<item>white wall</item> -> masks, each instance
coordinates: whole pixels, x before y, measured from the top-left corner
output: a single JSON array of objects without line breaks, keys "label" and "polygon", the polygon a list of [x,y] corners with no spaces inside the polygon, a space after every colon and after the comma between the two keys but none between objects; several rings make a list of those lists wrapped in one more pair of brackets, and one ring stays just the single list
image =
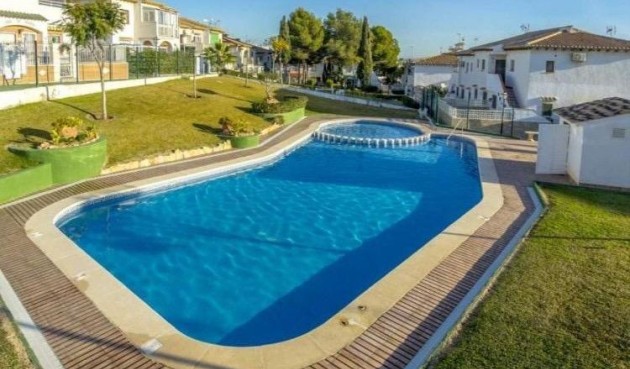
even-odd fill
[{"label": "white wall", "polygon": [[[630,113],[613,117],[596,120],[581,124],[574,124],[581,129],[583,142],[579,183],[600,185],[616,187],[630,188]],[[625,138],[612,138],[613,128],[625,129]]]},{"label": "white wall", "polygon": [[62,13],[62,8],[39,5],[39,0],[0,0],[0,9],[5,10],[24,13],[31,13],[41,15],[47,19],[47,21],[38,21],[16,18],[10,18],[0,17],[0,28],[15,25],[24,26],[35,30],[42,34],[43,40],[44,42],[48,42],[48,23],[60,20]]},{"label": "white wall", "polygon": [[570,125],[548,124],[541,124],[538,128],[539,135],[538,140],[538,145],[536,169],[536,174],[563,174],[567,173],[567,158],[569,143]]},{"label": "white wall", "polygon": [[418,65],[413,65],[413,73],[412,75],[413,81],[410,81],[413,86],[428,86],[436,84],[444,83],[446,84],[450,80],[454,70],[456,68],[452,66],[440,66]]},{"label": "white wall", "polygon": [[131,39],[133,44],[135,40],[135,26],[137,21],[140,20],[136,16],[136,11],[137,7],[136,4],[125,1],[118,0],[117,3],[121,9],[129,12],[129,24],[126,24],[122,30],[115,34],[112,38],[112,42],[116,44],[125,42],[121,41],[121,38],[126,39]]},{"label": "white wall", "polygon": [[[545,51],[533,50],[531,55],[530,64],[529,84],[525,101],[521,102],[526,107],[536,108],[540,112],[541,104],[539,98],[543,96],[551,96],[559,98],[554,104],[554,108],[567,106],[608,97],[619,97],[630,98],[630,52],[587,52],[587,60],[583,63],[578,63],[571,61],[571,51]],[[545,73],[545,63],[549,60],[555,60],[555,73]]]},{"label": "white wall", "polygon": [[[530,66],[531,50],[516,50],[514,51],[508,51],[506,59],[506,86],[512,87],[515,95],[520,107],[525,108],[533,108],[527,102],[528,97],[530,70]],[[515,67],[513,72],[510,71],[511,60],[514,60]]]},{"label": "white wall", "polygon": [[582,144],[583,134],[581,126],[574,125],[570,125],[569,142],[567,158],[567,173],[575,182],[580,183],[580,179],[582,156]]}]

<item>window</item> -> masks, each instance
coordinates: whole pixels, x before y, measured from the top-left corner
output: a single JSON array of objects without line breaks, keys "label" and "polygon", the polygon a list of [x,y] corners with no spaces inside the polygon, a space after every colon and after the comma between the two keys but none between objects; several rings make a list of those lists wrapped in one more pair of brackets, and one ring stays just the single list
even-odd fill
[{"label": "window", "polygon": [[485,71],[486,65],[486,61],[484,58],[482,61],[481,70],[484,71]]},{"label": "window", "polygon": [[514,72],[515,70],[515,60],[511,59],[513,60],[510,60],[510,72]]},{"label": "window", "polygon": [[478,98],[478,91],[476,87],[474,90],[474,99],[477,100]]},{"label": "window", "polygon": [[60,44],[62,40],[60,35],[53,35],[49,37],[52,43],[55,43]]},{"label": "window", "polygon": [[156,21],[155,9],[149,8],[143,8],[142,12],[143,16],[143,22],[148,22],[155,23]]},{"label": "window", "polygon": [[485,103],[486,102],[488,98],[488,94],[487,91],[484,91],[482,95],[482,99]]},{"label": "window", "polygon": [[618,138],[622,139],[626,137],[626,129],[620,128],[613,128],[612,133],[612,137],[614,138]]},{"label": "window", "polygon": [[553,104],[548,102],[543,102],[542,105],[542,116],[549,117],[551,117],[553,108]]},{"label": "window", "polygon": [[554,73],[555,71],[555,61],[547,61],[546,64],[546,73]]},{"label": "window", "polygon": [[128,24],[130,23],[129,18],[129,12],[130,11],[121,9],[120,12],[124,20],[124,24]]},{"label": "window", "polygon": [[480,60],[478,59],[476,60],[477,64],[477,69],[479,69],[480,64]]}]

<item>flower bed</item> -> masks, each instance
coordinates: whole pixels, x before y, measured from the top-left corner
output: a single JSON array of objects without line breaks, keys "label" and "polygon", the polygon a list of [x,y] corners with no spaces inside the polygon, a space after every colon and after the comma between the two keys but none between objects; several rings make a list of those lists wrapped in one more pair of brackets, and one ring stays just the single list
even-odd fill
[{"label": "flower bed", "polygon": [[271,102],[266,99],[266,100],[252,104],[252,110],[255,114],[259,115],[268,120],[283,124],[290,124],[296,122],[305,116],[305,109],[308,102],[308,98],[304,96],[285,96],[282,100],[275,102]]}]

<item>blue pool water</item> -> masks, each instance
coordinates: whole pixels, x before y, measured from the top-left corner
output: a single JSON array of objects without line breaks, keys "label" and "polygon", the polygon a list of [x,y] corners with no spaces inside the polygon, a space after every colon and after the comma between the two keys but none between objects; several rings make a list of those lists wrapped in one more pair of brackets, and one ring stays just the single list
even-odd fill
[{"label": "blue pool water", "polygon": [[402,126],[365,121],[359,124],[351,123],[343,123],[331,125],[323,128],[322,131],[328,133],[336,135],[363,138],[388,138],[393,139],[413,137],[423,134],[420,131]]},{"label": "blue pool water", "polygon": [[[272,343],[294,338],[322,324],[478,202],[481,196],[474,145],[434,138],[426,145],[393,149],[379,149],[310,141],[273,165],[155,193],[133,195],[90,205],[64,218],[57,224],[63,232],[180,331],[201,341],[232,346],[248,346]],[[460,158],[460,145],[465,148]]]}]

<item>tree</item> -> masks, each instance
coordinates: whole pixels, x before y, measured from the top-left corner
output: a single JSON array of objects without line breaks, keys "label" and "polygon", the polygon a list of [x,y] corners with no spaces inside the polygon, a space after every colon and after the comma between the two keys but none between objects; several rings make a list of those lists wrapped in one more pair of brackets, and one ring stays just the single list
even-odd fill
[{"label": "tree", "polygon": [[404,72],[404,67],[400,66],[398,64],[394,66],[387,69],[382,73],[385,77],[385,82],[388,86],[388,91],[391,95],[391,86],[397,83]]},{"label": "tree", "polygon": [[218,72],[224,69],[225,65],[233,63],[236,61],[236,57],[231,53],[230,47],[226,44],[219,42],[212,46],[207,48],[203,50],[203,55],[211,64],[216,66]]},{"label": "tree", "polygon": [[361,39],[361,21],[355,17],[352,12],[337,9],[336,13],[329,13],[324,22],[325,28],[325,49],[326,57],[324,58],[326,63],[324,81],[331,77],[342,76],[342,68],[355,65],[359,62],[358,51]]},{"label": "tree", "polygon": [[272,42],[272,46],[277,53],[278,60],[280,64],[281,70],[280,69],[281,77],[281,83],[283,83],[284,70],[284,66],[290,61],[291,57],[291,51],[290,32],[288,24],[285,16],[284,15],[280,23],[278,38],[276,38],[277,43],[274,47]]},{"label": "tree", "polygon": [[370,80],[373,70],[372,47],[371,33],[367,17],[364,17],[362,26],[361,39],[358,51],[358,55],[361,59],[357,68],[357,76],[361,82],[361,86],[364,88],[370,85]]},{"label": "tree", "polygon": [[98,0],[88,3],[79,3],[69,4],[64,7],[62,26],[64,31],[71,36],[77,47],[82,47],[87,48],[95,61],[99,71],[102,99],[102,112],[101,119],[107,120],[109,116],[107,112],[107,101],[104,78],[105,48],[106,42],[111,39],[112,35],[123,28],[125,23],[125,17],[122,13],[118,4],[105,0]]},{"label": "tree", "polygon": [[271,41],[271,46],[273,50],[280,65],[280,77],[281,83],[283,83],[283,79],[284,65],[289,59],[287,56],[288,53],[290,56],[290,46],[288,42],[284,38],[278,37],[274,37]]},{"label": "tree", "polygon": [[[311,62],[316,58],[316,54],[323,45],[324,35],[324,29],[321,20],[317,18],[314,14],[300,7],[290,14],[288,22],[290,38],[291,52],[292,58],[295,59],[306,73],[307,62]],[[301,83],[304,81],[303,74],[300,68],[299,78]]]},{"label": "tree", "polygon": [[389,30],[382,26],[374,26],[372,30],[373,39],[372,44],[372,51],[374,63],[374,68],[378,73],[380,75],[386,75],[388,70],[397,66],[399,57],[400,49],[397,41]]}]

